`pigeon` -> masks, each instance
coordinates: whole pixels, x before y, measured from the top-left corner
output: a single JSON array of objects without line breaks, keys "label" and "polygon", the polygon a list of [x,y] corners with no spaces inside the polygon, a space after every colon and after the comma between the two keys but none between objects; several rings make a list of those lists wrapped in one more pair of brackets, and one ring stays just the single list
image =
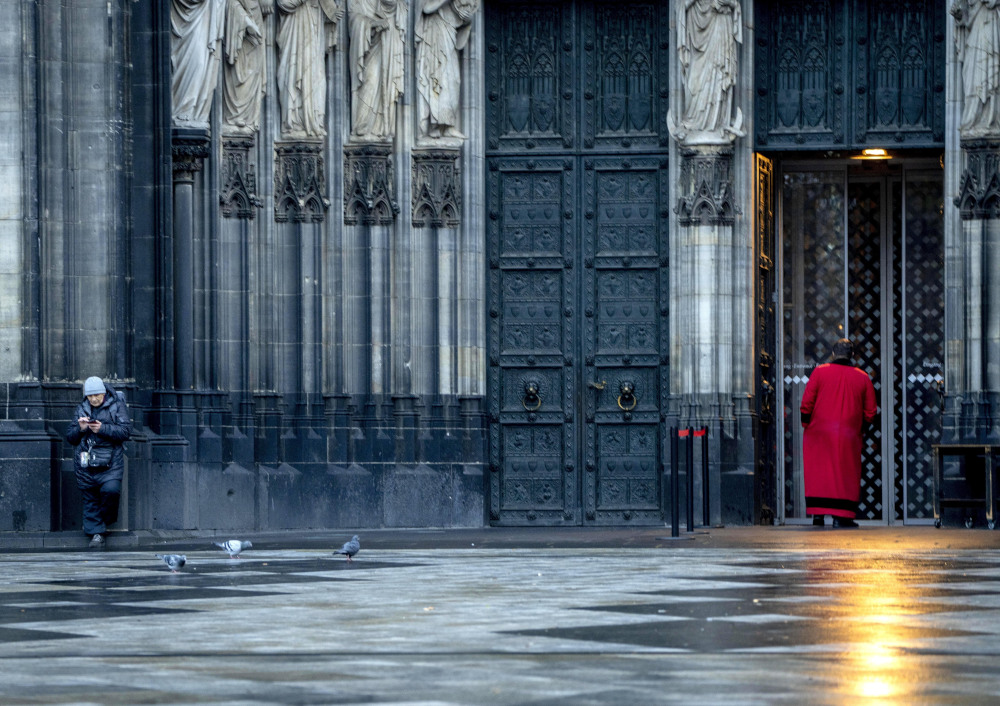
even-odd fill
[{"label": "pigeon", "polygon": [[186,561],[186,555],[166,554],[168,555],[155,554],[156,557],[160,559],[170,568],[173,573],[177,573],[177,570],[185,565]]},{"label": "pigeon", "polygon": [[347,542],[338,550],[332,553],[335,555],[346,555],[348,563],[351,561],[353,556],[357,554],[360,549],[360,544],[358,535],[354,535],[351,540]]},{"label": "pigeon", "polygon": [[230,558],[240,558],[241,551],[245,549],[252,548],[252,544],[250,541],[232,540],[228,540],[224,542],[214,542],[215,545],[224,550],[229,554]]}]

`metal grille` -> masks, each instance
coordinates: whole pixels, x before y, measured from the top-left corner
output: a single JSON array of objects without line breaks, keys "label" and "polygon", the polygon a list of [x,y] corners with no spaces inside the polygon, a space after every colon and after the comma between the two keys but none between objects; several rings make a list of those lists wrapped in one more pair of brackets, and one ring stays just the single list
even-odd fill
[{"label": "metal grille", "polygon": [[943,191],[939,173],[909,177],[906,186],[906,297],[905,318],[906,370],[905,388],[906,464],[906,518],[912,519],[933,517],[931,445],[940,442],[942,426],[939,391],[943,382],[944,330],[944,304]]},{"label": "metal grille", "polygon": [[[882,285],[881,250],[882,222],[882,181],[852,182],[849,187],[848,226],[849,267],[848,274],[848,302],[849,334],[855,344],[855,364],[871,376],[877,399],[882,401],[882,318],[881,307]],[[883,519],[883,482],[882,431],[877,422],[869,428],[862,447],[861,484],[858,511],[858,516],[865,519],[878,520]]]},{"label": "metal grille", "polygon": [[893,481],[893,517],[897,520],[903,519],[904,491],[904,439],[903,382],[904,366],[902,341],[904,328],[903,303],[903,283],[904,279],[903,252],[902,184],[898,181],[892,181],[892,207],[891,211],[892,233],[891,266],[892,270],[891,306],[892,328],[890,359],[893,367],[892,402],[893,425],[892,429]]}]

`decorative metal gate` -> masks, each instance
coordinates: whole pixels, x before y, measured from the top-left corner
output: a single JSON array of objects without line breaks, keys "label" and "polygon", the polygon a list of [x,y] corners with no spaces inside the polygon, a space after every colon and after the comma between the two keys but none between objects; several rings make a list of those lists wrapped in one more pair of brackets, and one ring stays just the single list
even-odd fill
[{"label": "decorative metal gate", "polygon": [[668,392],[667,138],[665,134],[666,86],[668,19],[660,3],[497,2],[487,5],[487,65],[489,309],[490,522],[508,525],[649,524],[662,522],[663,418]]},{"label": "decorative metal gate", "polygon": [[827,360],[833,340],[846,335],[855,342],[856,365],[871,374],[879,401],[879,418],[866,436],[862,454],[862,473],[858,518],[886,522],[926,520],[932,517],[930,446],[940,439],[941,421],[938,393],[943,380],[944,306],[943,277],[943,184],[941,170],[887,167],[878,174],[856,174],[842,165],[786,165],[783,173],[781,215],[783,292],[784,517],[804,517],[799,403],[811,369]]}]

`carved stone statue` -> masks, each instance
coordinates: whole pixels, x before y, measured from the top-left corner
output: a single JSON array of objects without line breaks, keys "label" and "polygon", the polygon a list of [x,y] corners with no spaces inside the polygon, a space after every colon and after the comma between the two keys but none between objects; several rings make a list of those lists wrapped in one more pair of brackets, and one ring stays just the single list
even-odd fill
[{"label": "carved stone statue", "polygon": [[323,137],[326,133],[326,55],[337,43],[336,27],[343,15],[343,0],[277,0],[277,6],[282,12],[276,41],[278,48],[277,77],[281,118],[281,132],[283,137]]},{"label": "carved stone statue", "polygon": [[391,141],[395,135],[397,103],[404,90],[404,51],[407,20],[407,0],[351,0],[349,7],[349,31],[350,39],[349,66],[352,95],[352,136],[359,141],[378,142]]},{"label": "carved stone statue", "polygon": [[678,49],[683,81],[683,104],[682,117],[678,125],[668,113],[668,126],[672,135],[685,144],[726,144],[745,134],[742,130],[743,115],[737,106],[734,119],[733,110],[739,63],[739,46],[742,42],[742,11],[738,0],[683,0],[677,16]]},{"label": "carved stone statue", "polygon": [[994,137],[1000,135],[1000,0],[959,0],[952,5],[950,12],[955,17],[956,31],[956,51],[961,64],[963,99],[960,127],[961,137]]},{"label": "carved stone statue", "polygon": [[208,127],[214,94],[218,79],[225,0],[171,0],[171,17],[172,121],[176,126]]},{"label": "carved stone statue", "polygon": [[424,138],[465,138],[460,129],[460,91],[461,79],[459,53],[466,47],[470,34],[472,21],[479,8],[479,0],[423,0],[421,10],[415,21],[416,67],[419,124],[418,136]]},{"label": "carved stone statue", "polygon": [[223,89],[223,122],[226,132],[251,133],[259,128],[261,105],[266,83],[266,50],[264,16],[270,14],[273,8],[272,4],[266,0],[262,5],[260,0],[227,0],[224,31],[225,55]]}]

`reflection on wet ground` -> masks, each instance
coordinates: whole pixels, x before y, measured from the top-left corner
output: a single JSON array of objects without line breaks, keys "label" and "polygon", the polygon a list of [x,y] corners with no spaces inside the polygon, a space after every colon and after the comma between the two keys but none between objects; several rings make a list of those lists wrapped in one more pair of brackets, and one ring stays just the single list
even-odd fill
[{"label": "reflection on wet ground", "polygon": [[127,552],[0,555],[0,702],[37,703],[95,702],[392,703],[484,704],[811,703],[859,702],[900,703],[990,703],[1000,694],[1000,557],[995,550],[883,545],[872,532],[867,547],[760,547],[532,548],[367,549],[350,564],[316,548],[252,550],[236,561],[194,548],[183,571],[173,575],[148,552]]}]

